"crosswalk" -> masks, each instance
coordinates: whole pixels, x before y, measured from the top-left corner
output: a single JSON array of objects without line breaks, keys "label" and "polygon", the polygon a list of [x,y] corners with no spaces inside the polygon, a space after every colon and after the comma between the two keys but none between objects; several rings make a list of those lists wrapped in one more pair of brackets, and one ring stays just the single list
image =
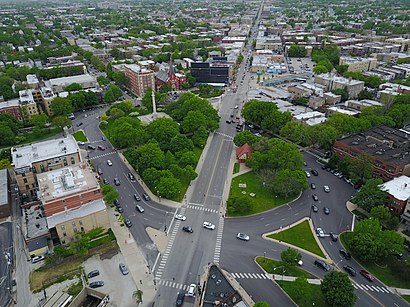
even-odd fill
[{"label": "crosswalk", "polygon": [[188,203],[187,208],[197,210],[208,212],[215,213],[219,213],[219,210],[203,207],[204,206],[194,205],[189,204]]},{"label": "crosswalk", "polygon": [[92,160],[107,156],[112,155],[117,153],[114,151],[112,152],[110,152],[99,155],[98,156],[90,157],[90,160]]},{"label": "crosswalk", "polygon": [[223,232],[224,222],[224,218],[220,216],[219,221],[217,234],[216,243],[214,254],[214,263],[219,264],[220,259],[221,247]]},{"label": "crosswalk", "polygon": [[[173,228],[169,238],[168,244],[164,253],[161,258],[161,261],[155,273],[155,279],[158,280],[162,277],[163,271],[165,267],[166,263],[172,247],[175,240],[176,235],[178,232],[181,222],[180,220],[176,220]],[[186,209],[182,208],[180,212],[180,214],[184,214]]]},{"label": "crosswalk", "polygon": [[352,283],[354,288],[357,289],[368,291],[378,292],[381,293],[395,293],[390,288],[381,286],[369,285],[359,284],[354,282]]},{"label": "crosswalk", "polygon": [[231,273],[232,276],[236,279],[270,279],[272,278],[268,275],[270,274],[256,273]]},{"label": "crosswalk", "polygon": [[233,140],[233,137],[229,135],[219,132],[215,132],[215,134],[218,134],[230,139]]},{"label": "crosswalk", "polygon": [[180,290],[188,291],[189,285],[184,284],[169,280],[159,280],[158,284],[162,286],[174,288]]}]

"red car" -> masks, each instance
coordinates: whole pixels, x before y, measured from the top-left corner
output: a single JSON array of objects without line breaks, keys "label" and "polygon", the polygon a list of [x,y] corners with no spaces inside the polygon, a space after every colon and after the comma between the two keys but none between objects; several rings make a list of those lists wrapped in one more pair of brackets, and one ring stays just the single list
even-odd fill
[{"label": "red car", "polygon": [[369,272],[365,270],[361,270],[360,273],[363,276],[369,281],[372,282],[375,280],[375,277]]}]

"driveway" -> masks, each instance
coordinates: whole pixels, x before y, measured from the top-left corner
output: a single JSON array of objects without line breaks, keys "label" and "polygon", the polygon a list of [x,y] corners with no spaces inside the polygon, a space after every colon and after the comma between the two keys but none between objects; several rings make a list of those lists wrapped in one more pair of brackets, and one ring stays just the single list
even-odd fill
[{"label": "driveway", "polygon": [[104,281],[104,286],[96,289],[104,293],[109,294],[110,298],[111,306],[117,306],[126,307],[130,306],[135,307],[135,301],[132,296],[133,292],[136,290],[136,286],[132,278],[131,274],[123,275],[119,269],[119,263],[123,263],[128,266],[120,252],[119,252],[108,259],[100,259],[100,255],[93,256],[83,263],[86,274],[93,270],[98,269],[100,273],[100,275],[89,279],[89,282],[98,281]]}]

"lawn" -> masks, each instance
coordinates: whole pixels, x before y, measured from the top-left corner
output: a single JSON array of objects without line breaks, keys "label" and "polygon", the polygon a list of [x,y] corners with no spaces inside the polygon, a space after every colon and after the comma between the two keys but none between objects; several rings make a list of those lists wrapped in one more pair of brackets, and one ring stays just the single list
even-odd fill
[{"label": "lawn", "polygon": [[240,164],[239,163],[235,163],[234,165],[233,174],[235,174],[239,172],[240,170]]},{"label": "lawn", "polygon": [[283,262],[275,260],[268,258],[260,257],[256,257],[256,261],[267,273],[272,274],[277,274],[281,275],[282,274],[286,276],[302,277],[307,278],[315,278],[315,276],[296,266],[290,267],[287,269],[283,271]]},{"label": "lawn", "polygon": [[[247,173],[243,174],[232,179],[229,198],[236,198],[245,197],[250,204],[250,210],[241,213],[235,212],[230,212],[228,207],[228,216],[234,217],[237,216],[245,216],[260,213],[265,211],[279,206],[283,204],[287,203],[295,198],[294,196],[286,199],[278,196],[273,195],[271,191],[264,187],[263,183],[259,177],[257,176],[255,172],[252,171]],[[246,188],[239,187],[239,184],[246,184]],[[255,193],[254,197],[251,196],[250,193]]]},{"label": "lawn", "polygon": [[309,225],[308,220],[298,224],[290,228],[277,233],[272,234],[267,237],[285,242],[311,252],[321,257],[326,258],[316,241]]},{"label": "lawn", "polygon": [[74,297],[75,297],[80,293],[83,288],[83,284],[81,278],[78,282],[69,287],[69,289],[67,291],[68,294],[73,296]]},{"label": "lawn", "polygon": [[299,307],[303,307],[307,306],[326,307],[327,305],[325,301],[324,294],[323,296],[320,286],[321,285],[307,284],[302,291],[299,286],[297,282],[281,281],[276,281],[280,286],[296,303]]},{"label": "lawn", "polygon": [[83,131],[82,130],[78,130],[80,131],[77,131],[73,134],[72,134],[76,141],[79,142],[86,142],[88,141]]},{"label": "lawn", "polygon": [[402,295],[402,298],[408,302],[409,304],[410,302],[410,295]]},{"label": "lawn", "polygon": [[[382,263],[367,263],[359,261],[351,251],[349,251],[356,260],[364,267],[370,272],[387,285],[393,287],[409,289],[410,287],[410,281],[409,266],[404,262],[399,261],[393,256],[389,257]],[[349,232],[341,234],[340,239],[345,247],[348,249],[349,243],[348,245],[349,238],[352,233]]]}]

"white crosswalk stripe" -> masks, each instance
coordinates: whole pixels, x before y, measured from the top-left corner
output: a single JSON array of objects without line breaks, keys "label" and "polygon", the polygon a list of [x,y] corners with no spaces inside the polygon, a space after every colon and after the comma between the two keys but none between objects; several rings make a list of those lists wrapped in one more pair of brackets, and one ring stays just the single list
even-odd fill
[{"label": "white crosswalk stripe", "polygon": [[102,154],[97,156],[91,157],[90,156],[90,160],[92,160],[107,156],[114,154],[116,154],[116,152],[110,152],[108,153]]},{"label": "white crosswalk stripe", "polygon": [[233,137],[229,135],[219,132],[215,132],[215,134],[218,134],[233,140]]},{"label": "white crosswalk stripe", "polygon": [[208,212],[215,213],[219,213],[219,210],[214,209],[201,206],[196,205],[192,205],[188,204],[187,207],[187,208],[196,210]]},{"label": "white crosswalk stripe", "polygon": [[223,234],[224,223],[224,219],[225,218],[221,217],[219,219],[217,235],[215,248],[214,255],[214,260],[213,258],[214,263],[219,264],[221,249],[222,238]]},{"label": "white crosswalk stripe", "polygon": [[232,277],[233,277],[236,279],[270,279],[270,278],[269,274],[255,273],[231,273]]},{"label": "white crosswalk stripe", "polygon": [[161,280],[157,281],[158,285],[168,287],[174,288],[180,290],[187,290],[189,286],[176,282],[168,280]]},{"label": "white crosswalk stripe", "polygon": [[386,293],[394,293],[392,290],[387,287],[371,285],[367,285],[363,284],[352,283],[355,288],[356,289],[360,289],[360,290],[377,292]]}]

